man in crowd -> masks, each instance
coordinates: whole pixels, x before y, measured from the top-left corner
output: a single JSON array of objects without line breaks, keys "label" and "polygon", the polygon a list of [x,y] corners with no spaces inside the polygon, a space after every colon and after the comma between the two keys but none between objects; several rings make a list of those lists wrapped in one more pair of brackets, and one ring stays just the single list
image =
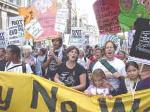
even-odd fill
[{"label": "man in crowd", "polygon": [[29,73],[33,73],[29,64],[24,64],[21,60],[21,51],[19,47],[15,45],[9,45],[6,50],[6,57],[8,61],[6,64],[5,69],[5,71],[14,72]]},{"label": "man in crowd", "polygon": [[54,80],[54,76],[55,76],[57,70],[57,66],[62,63],[62,62],[64,59],[64,53],[62,45],[62,39],[60,34],[57,38],[53,39],[52,40],[52,45],[53,45],[51,49],[48,53],[48,57],[46,61],[44,62],[43,66],[46,70],[47,67],[47,72],[46,74],[48,78],[48,79],[53,80]]}]

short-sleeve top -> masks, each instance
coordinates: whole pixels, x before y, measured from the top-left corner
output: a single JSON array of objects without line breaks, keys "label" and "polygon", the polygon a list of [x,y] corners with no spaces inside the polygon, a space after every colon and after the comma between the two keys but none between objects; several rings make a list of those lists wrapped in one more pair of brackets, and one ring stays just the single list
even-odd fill
[{"label": "short-sleeve top", "polygon": [[71,69],[66,66],[66,63],[62,63],[62,64],[58,66],[58,71],[57,72],[59,75],[59,80],[65,84],[65,85],[69,87],[76,86],[80,84],[80,78],[79,80],[80,75],[84,73],[86,76],[86,71],[83,66],[77,63],[76,63],[75,67]]}]

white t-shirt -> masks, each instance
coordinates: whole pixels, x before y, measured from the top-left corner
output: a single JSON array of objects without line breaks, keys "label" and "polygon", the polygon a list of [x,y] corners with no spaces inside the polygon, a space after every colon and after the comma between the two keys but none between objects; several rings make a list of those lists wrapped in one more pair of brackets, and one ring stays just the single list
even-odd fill
[{"label": "white t-shirt", "polygon": [[[89,63],[90,63],[89,59],[85,57],[85,58],[83,57],[82,58],[78,58],[77,62],[82,65],[85,69],[88,69],[89,68]],[[86,59],[85,59],[86,58]]]},{"label": "white t-shirt", "polygon": [[93,95],[108,95],[109,93],[109,89],[107,88],[102,88],[104,87],[98,88],[92,85],[90,85],[85,91],[85,92],[90,93]]},{"label": "white t-shirt", "polygon": [[[18,66],[17,65],[21,65],[23,63],[15,64],[13,62],[9,62],[11,63],[6,67],[5,66],[5,71],[12,72],[19,72],[23,73],[22,66]],[[26,73],[33,73],[29,64],[26,64]],[[17,67],[16,67],[13,66],[17,66]],[[11,67],[15,67],[14,68],[13,68]],[[11,68],[13,69],[10,69]]]},{"label": "white t-shirt", "polygon": [[[123,61],[115,57],[114,60],[110,61],[107,60],[108,63],[116,69],[116,71],[120,73],[120,75],[124,76],[125,78],[126,76],[125,65]],[[106,75],[107,77],[107,74],[112,74],[98,61],[97,61],[94,66],[93,69],[93,71],[98,68],[102,69]]]}]

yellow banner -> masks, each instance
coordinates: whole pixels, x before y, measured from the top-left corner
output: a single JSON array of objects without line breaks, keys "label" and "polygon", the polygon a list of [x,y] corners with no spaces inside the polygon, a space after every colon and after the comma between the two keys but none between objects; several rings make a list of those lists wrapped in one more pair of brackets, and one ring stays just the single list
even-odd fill
[{"label": "yellow banner", "polygon": [[150,89],[139,91],[134,96],[130,94],[126,94],[114,97],[112,99],[104,98],[97,96],[90,97],[85,95],[84,93],[77,91],[50,81],[40,77],[34,75],[18,73],[0,72],[0,112],[149,112],[150,110]]}]

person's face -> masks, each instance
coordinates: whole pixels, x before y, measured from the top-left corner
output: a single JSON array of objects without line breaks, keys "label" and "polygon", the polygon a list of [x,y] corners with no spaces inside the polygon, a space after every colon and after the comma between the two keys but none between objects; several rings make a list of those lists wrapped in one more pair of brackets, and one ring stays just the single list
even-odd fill
[{"label": "person's face", "polygon": [[67,55],[68,59],[68,60],[72,61],[76,61],[78,56],[78,53],[76,49],[71,50]]},{"label": "person's face", "polygon": [[93,77],[93,82],[96,87],[102,87],[104,80],[102,77]]},{"label": "person's face", "polygon": [[55,49],[59,49],[61,45],[60,44],[60,39],[53,39],[52,42],[54,50]]},{"label": "person's face", "polygon": [[84,55],[84,51],[80,50],[79,55],[79,57],[83,57]]},{"label": "person's face", "polygon": [[30,55],[30,50],[28,49],[24,49],[23,51],[24,57],[29,57]]},{"label": "person's face", "polygon": [[10,61],[12,60],[14,56],[13,53],[12,53],[10,48],[7,48],[6,51],[6,58],[9,62]]},{"label": "person's face", "polygon": [[99,50],[95,50],[95,54],[94,55],[96,59],[97,60],[101,58],[101,51]]},{"label": "person's face", "polygon": [[131,78],[129,79],[134,80],[138,78],[139,74],[139,70],[135,67],[131,65],[127,68],[127,72],[128,78]]},{"label": "person's face", "polygon": [[114,56],[115,50],[113,44],[110,42],[108,42],[105,47],[105,55],[108,59],[112,59]]},{"label": "person's face", "polygon": [[120,54],[118,54],[120,59],[123,60],[125,59],[125,54],[121,52],[118,53]]}]

